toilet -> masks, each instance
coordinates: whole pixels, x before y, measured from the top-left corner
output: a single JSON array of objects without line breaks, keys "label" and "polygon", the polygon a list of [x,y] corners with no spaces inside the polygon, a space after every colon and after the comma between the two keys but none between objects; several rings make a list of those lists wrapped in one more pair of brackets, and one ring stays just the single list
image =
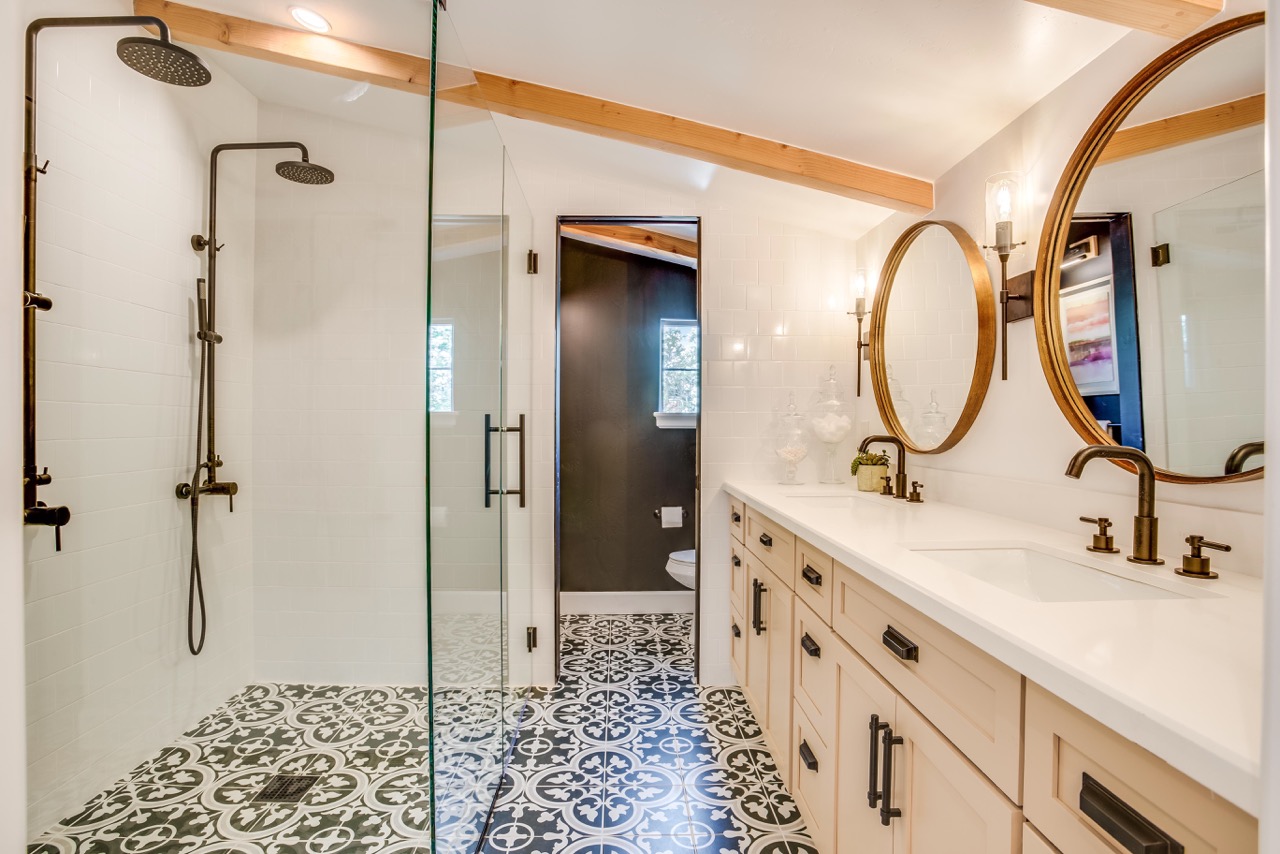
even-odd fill
[{"label": "toilet", "polygon": [[671,577],[688,589],[695,589],[696,555],[696,550],[690,549],[670,553],[668,562],[665,569]]}]

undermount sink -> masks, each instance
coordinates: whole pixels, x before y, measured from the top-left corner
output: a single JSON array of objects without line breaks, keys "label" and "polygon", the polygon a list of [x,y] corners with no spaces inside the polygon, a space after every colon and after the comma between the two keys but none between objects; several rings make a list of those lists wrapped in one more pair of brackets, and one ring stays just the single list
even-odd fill
[{"label": "undermount sink", "polygon": [[1199,598],[1216,598],[1217,594],[1169,579],[1134,577],[1144,571],[1098,562],[1070,559],[1046,549],[1020,545],[957,546],[936,544],[910,547],[913,552],[1027,600],[1045,602],[1117,601]]}]

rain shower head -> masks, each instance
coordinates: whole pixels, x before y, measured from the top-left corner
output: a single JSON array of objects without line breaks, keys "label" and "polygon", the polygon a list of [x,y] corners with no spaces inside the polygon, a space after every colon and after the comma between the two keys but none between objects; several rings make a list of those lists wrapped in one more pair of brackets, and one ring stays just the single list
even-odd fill
[{"label": "rain shower head", "polygon": [[334,182],[335,176],[332,171],[324,167],[304,161],[281,161],[276,166],[276,171],[279,176],[296,183],[312,185],[326,185]]},{"label": "rain shower head", "polygon": [[128,37],[118,41],[117,54],[121,61],[134,70],[157,81],[185,87],[197,87],[207,85],[212,79],[211,73],[201,58],[194,53],[167,40],[147,37]]}]

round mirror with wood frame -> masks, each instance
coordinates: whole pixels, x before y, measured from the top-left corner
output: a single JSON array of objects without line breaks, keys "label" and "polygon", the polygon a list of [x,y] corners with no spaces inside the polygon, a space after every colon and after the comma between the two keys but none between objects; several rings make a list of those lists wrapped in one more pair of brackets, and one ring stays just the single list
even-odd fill
[{"label": "round mirror with wood frame", "polygon": [[[1083,291],[1096,282],[1071,287],[1063,269],[1079,258],[1081,243],[1079,229],[1094,215],[1077,211],[1083,197],[1089,196],[1106,179],[1099,179],[1086,194],[1085,185],[1100,163],[1110,166],[1116,158],[1134,156],[1129,152],[1119,155],[1107,148],[1123,129],[1127,134],[1130,121],[1150,121],[1141,111],[1130,118],[1146,97],[1184,64],[1228,38],[1264,25],[1264,13],[1259,12],[1232,19],[1207,29],[1174,46],[1144,68],[1114,96],[1091,125],[1068,162],[1049,205],[1037,257],[1034,300],[1036,333],[1041,361],[1055,401],[1079,436],[1088,444],[1140,446],[1150,454],[1150,434],[1137,442],[1116,436],[1100,422],[1101,416],[1086,401],[1085,395],[1094,393],[1090,387],[1082,391],[1081,382],[1093,376],[1080,370],[1096,354],[1081,355],[1090,340],[1067,342],[1068,332],[1063,326],[1062,302],[1069,292]],[[1156,459],[1156,475],[1160,480],[1178,483],[1225,483],[1252,480],[1263,476],[1263,467],[1232,473],[1210,474],[1201,470],[1175,470],[1171,453],[1165,467]],[[1158,240],[1152,240],[1152,268],[1169,263],[1169,243],[1157,246]],[[1117,303],[1113,302],[1108,319],[1111,324],[1111,343],[1116,343]],[[1162,105],[1171,100],[1168,86],[1153,103]],[[1235,450],[1232,456],[1247,448],[1261,449],[1261,442],[1250,442]],[[1186,338],[1187,315],[1181,314],[1182,338]],[[1139,413],[1151,405],[1142,401],[1140,392],[1137,406]],[[1121,364],[1116,355],[1103,348],[1117,367]],[[1220,49],[1237,54],[1241,51],[1234,45]],[[1130,210],[1112,202],[1108,210]],[[1192,76],[1201,69],[1198,65],[1184,73]],[[1116,465],[1133,470],[1126,462],[1115,460]],[[1262,100],[1258,95],[1234,103]],[[1089,308],[1077,307],[1072,312],[1088,312]],[[1219,62],[1215,55],[1201,62]],[[1159,122],[1143,125],[1139,129],[1155,127]],[[1163,248],[1165,254],[1161,260],[1155,253]],[[1111,290],[1111,282],[1099,279],[1101,283]],[[1097,203],[1091,198],[1085,198],[1085,205]],[[1157,108],[1149,104],[1144,109],[1148,112]],[[1232,472],[1232,463],[1228,462],[1225,471]],[[1138,326],[1135,319],[1133,331],[1136,338]],[[1180,247],[1174,246],[1173,254],[1178,256]],[[1250,204],[1264,205],[1258,192],[1259,201]],[[1182,116],[1164,120],[1167,124]],[[1150,151],[1162,150],[1152,144]],[[1169,168],[1163,173],[1172,179]],[[1106,177],[1116,184],[1113,174]]]},{"label": "round mirror with wood frame", "polygon": [[[963,228],[953,222],[925,220],[912,225],[899,236],[890,251],[877,287],[871,316],[870,367],[877,406],[887,430],[915,454],[938,454],[955,446],[967,433],[981,408],[989,386],[995,359],[995,298],[988,270],[978,245]],[[912,417],[898,410],[906,405],[897,398],[889,353],[895,342],[887,340],[898,335],[898,310],[893,306],[895,285],[900,289],[898,304],[914,316],[907,331],[923,356],[918,366],[922,375],[911,379],[913,384],[931,392],[933,412],[921,414],[920,422],[933,415],[933,423],[921,429],[912,429]],[[937,391],[930,387],[939,383],[953,394],[946,416],[954,421],[950,430],[939,430]],[[918,265],[926,268],[918,281],[903,277],[904,270]],[[964,373],[971,362],[971,377],[956,376],[949,384],[945,372]],[[914,262],[907,257],[925,252],[925,257]]]}]

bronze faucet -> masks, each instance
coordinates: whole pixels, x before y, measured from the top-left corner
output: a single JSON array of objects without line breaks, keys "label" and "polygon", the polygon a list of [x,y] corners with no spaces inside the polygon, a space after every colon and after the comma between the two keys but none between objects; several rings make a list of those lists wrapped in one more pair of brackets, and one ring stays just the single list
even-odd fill
[{"label": "bronze faucet", "polygon": [[1141,451],[1131,447],[1107,445],[1089,445],[1079,450],[1071,459],[1065,472],[1066,476],[1077,479],[1081,476],[1086,464],[1097,458],[1123,460],[1134,466],[1138,476],[1138,506],[1134,521],[1134,535],[1133,550],[1128,560],[1135,563],[1147,565],[1160,565],[1165,562],[1158,557],[1158,520],[1155,515],[1155,468],[1149,457]]},{"label": "bronze faucet", "polygon": [[1255,441],[1240,445],[1231,452],[1225,465],[1224,474],[1229,475],[1242,473],[1246,461],[1253,456],[1265,453],[1264,441]]},{"label": "bronze faucet", "polygon": [[859,446],[859,453],[866,452],[869,446],[874,443],[882,443],[894,445],[897,449],[897,467],[895,479],[894,497],[898,499],[907,499],[907,479],[905,470],[906,460],[906,451],[904,443],[896,437],[891,435],[872,435],[863,439]]}]

